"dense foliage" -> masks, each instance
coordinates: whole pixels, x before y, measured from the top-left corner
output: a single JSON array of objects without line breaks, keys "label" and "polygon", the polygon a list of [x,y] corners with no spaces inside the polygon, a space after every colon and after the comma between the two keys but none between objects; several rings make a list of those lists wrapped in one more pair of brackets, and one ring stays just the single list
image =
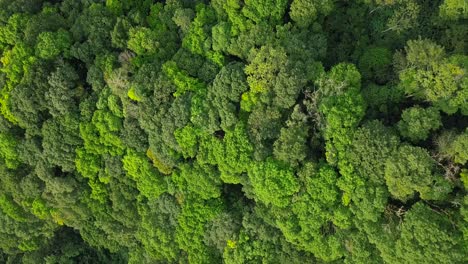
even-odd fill
[{"label": "dense foliage", "polygon": [[320,263],[468,263],[468,5],[466,0],[177,0],[0,0],[0,263]]}]

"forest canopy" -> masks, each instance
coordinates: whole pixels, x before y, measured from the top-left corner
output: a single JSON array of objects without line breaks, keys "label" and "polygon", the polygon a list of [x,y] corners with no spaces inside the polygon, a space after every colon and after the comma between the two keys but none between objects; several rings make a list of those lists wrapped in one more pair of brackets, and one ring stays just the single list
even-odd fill
[{"label": "forest canopy", "polygon": [[464,0],[61,0],[0,0],[0,263],[197,263],[266,263],[393,263],[468,264],[468,2]]}]

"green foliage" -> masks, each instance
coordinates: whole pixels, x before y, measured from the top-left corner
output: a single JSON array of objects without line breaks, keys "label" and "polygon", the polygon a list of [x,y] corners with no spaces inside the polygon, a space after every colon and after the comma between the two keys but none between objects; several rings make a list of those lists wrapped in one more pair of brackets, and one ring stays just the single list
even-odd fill
[{"label": "green foliage", "polygon": [[237,106],[241,99],[241,95],[249,89],[246,81],[246,77],[243,71],[243,64],[239,63],[233,63],[227,65],[220,70],[213,81],[212,85],[208,87],[208,98],[210,98],[213,108],[217,110],[220,120],[220,127],[224,130],[229,130],[238,123],[238,108]]},{"label": "green foliage", "polygon": [[17,85],[21,80],[25,73],[27,73],[32,64],[34,63],[35,59],[32,55],[32,50],[21,42],[20,42],[11,49],[5,50],[0,60],[2,67],[0,71],[4,73],[8,81],[5,83],[0,91],[0,110],[2,114],[5,118],[11,122],[15,123],[16,119],[11,112],[9,104],[10,93],[15,85]]},{"label": "green foliage", "polygon": [[437,150],[439,154],[442,158],[447,158],[456,162],[463,165],[467,162],[468,158],[468,151],[466,147],[467,137],[468,135],[467,130],[459,134],[453,131],[446,131],[440,135],[435,141],[438,148]]},{"label": "green foliage", "polygon": [[198,144],[197,137],[198,131],[192,126],[186,126],[181,129],[175,131],[174,134],[177,141],[177,142],[181,148],[182,151],[181,151],[185,158],[191,158],[195,157],[197,150],[197,142]]},{"label": "green foliage", "polygon": [[256,263],[260,262],[269,263],[283,263],[285,262],[297,264],[315,260],[311,255],[297,249],[287,242],[277,229],[268,225],[254,213],[249,212],[244,215],[242,222],[242,227],[234,241],[230,240],[224,250],[223,259],[225,263],[241,263],[252,262]]},{"label": "green foliage", "polygon": [[399,74],[401,82],[400,86],[404,90],[406,94],[414,96],[418,99],[427,100],[441,108],[441,110],[449,114],[453,114],[460,108],[464,114],[466,111],[464,101],[466,98],[466,68],[465,57],[446,58],[444,48],[428,40],[424,39],[408,41],[407,46],[405,49],[406,57],[397,56],[397,62],[402,68]]},{"label": "green foliage", "polygon": [[81,173],[81,175],[87,178],[93,178],[96,176],[100,169],[101,161],[99,156],[95,154],[91,153],[89,153],[83,148],[79,148],[77,149],[76,150],[76,156],[75,163],[77,171]]},{"label": "green foliage", "polygon": [[338,164],[339,169],[342,176],[338,181],[338,185],[344,192],[342,199],[343,205],[349,205],[355,215],[360,219],[375,222],[384,211],[389,194],[385,185],[385,161],[394,155],[397,150],[399,143],[399,138],[379,121],[370,121],[356,130],[352,138],[350,143]]},{"label": "green foliage", "polygon": [[13,200],[12,198],[5,195],[0,196],[0,207],[3,212],[10,217],[16,221],[21,222],[25,222],[27,221],[26,214],[22,208],[17,204]]},{"label": "green foliage", "polygon": [[212,51],[211,49],[212,43],[210,23],[211,24],[215,22],[215,12],[210,6],[206,6],[200,3],[196,7],[196,14],[194,20],[190,23],[190,28],[185,36],[182,41],[182,47],[186,48],[195,54],[202,55],[219,66],[222,66],[224,63],[223,55],[221,53]]},{"label": "green foliage", "polygon": [[47,59],[52,59],[64,52],[69,50],[72,41],[70,36],[68,32],[62,29],[58,30],[60,31],[54,32],[44,32],[38,35],[38,41],[36,49],[36,53],[40,58]]},{"label": "green foliage", "polygon": [[350,143],[353,130],[356,128],[363,117],[366,106],[365,102],[360,92],[360,75],[354,65],[343,63],[332,68],[329,73],[322,77],[317,82],[321,96],[319,108],[325,120],[324,136],[327,141],[326,146],[326,157],[328,162],[335,163],[340,159],[343,154],[345,149]]},{"label": "green foliage", "polygon": [[156,53],[159,45],[158,37],[151,29],[143,27],[137,28],[130,28],[129,33],[128,48],[134,52],[139,55]]},{"label": "green foliage", "polygon": [[222,212],[223,205],[219,199],[211,199],[206,201],[197,199],[188,199],[184,201],[181,211],[178,217],[178,224],[176,228],[176,240],[180,248],[188,254],[188,262],[205,263],[210,263],[214,261],[219,261],[219,257],[214,248],[211,248],[203,243],[203,238],[206,231],[206,223],[214,218]]},{"label": "green foliage", "polygon": [[429,155],[426,150],[418,147],[403,145],[399,149],[395,154],[387,160],[385,170],[385,179],[390,193],[395,197],[403,201],[411,199],[417,191],[422,199],[431,200],[440,200],[445,198],[445,195],[451,191],[451,184],[439,174],[438,174],[435,161]]},{"label": "green foliage", "polygon": [[180,208],[173,197],[168,195],[161,195],[158,199],[148,201],[147,203],[141,204],[141,208],[139,208],[139,212],[142,217],[142,221],[137,234],[136,235],[143,245],[146,252],[155,260],[172,262],[177,260],[180,256],[180,250],[175,240],[175,231],[177,224],[177,219],[180,212]]},{"label": "green foliage", "polygon": [[285,236],[287,240],[305,251],[313,253],[318,258],[327,261],[336,260],[343,256],[344,250],[340,235],[340,229],[349,227],[350,223],[350,211],[341,205],[340,192],[336,185],[337,175],[333,168],[327,165],[316,165],[308,162],[301,170],[299,174],[302,183],[305,188],[294,198],[294,202],[286,209],[288,213],[281,215],[277,221],[277,224]]},{"label": "green foliage", "polygon": [[237,184],[241,182],[241,175],[246,172],[250,166],[252,161],[253,147],[248,137],[245,125],[241,123],[237,123],[235,129],[232,131],[227,131],[223,141],[222,149],[221,147],[219,152],[215,153],[218,166],[221,173],[220,178],[226,183]]},{"label": "green foliage", "polygon": [[131,150],[127,150],[126,154],[122,160],[124,170],[126,171],[129,177],[133,179],[136,183],[137,187],[141,194],[149,198],[153,199],[158,197],[167,190],[167,185],[162,177],[152,165],[148,159],[144,154],[135,152]]},{"label": "green foliage", "polygon": [[[111,33],[111,37],[112,45],[118,48],[123,49],[127,46],[129,30],[131,26],[130,22],[126,19],[122,18],[117,18],[117,21]],[[135,32],[135,29],[132,30]],[[137,44],[139,43],[134,43]]]},{"label": "green foliage", "polygon": [[75,166],[75,148],[81,145],[82,141],[79,134],[79,120],[74,116],[67,115],[62,118],[50,119],[44,122],[42,128],[43,142],[42,140],[43,154],[50,164],[61,166],[64,171],[73,171]]},{"label": "green foliage", "polygon": [[279,72],[282,67],[285,67],[287,56],[283,48],[276,49],[273,47],[267,46],[261,48],[256,54],[256,56],[251,60],[251,64],[248,65],[245,69],[247,76],[247,81],[249,85],[251,90],[255,93],[267,92],[268,90],[273,84],[275,77],[275,73]]},{"label": "green foliage", "polygon": [[383,83],[387,82],[390,78],[392,73],[391,65],[392,61],[392,54],[390,50],[386,48],[378,47],[372,47],[367,49],[361,57],[358,65],[364,79],[369,79],[374,81],[377,83]]},{"label": "green foliage", "polygon": [[463,252],[463,243],[460,232],[454,229],[448,218],[444,217],[440,212],[420,202],[416,204],[408,211],[402,224],[401,236],[396,245],[396,255],[399,260],[413,262],[442,263],[461,263],[466,261],[466,256]]},{"label": "green foliage", "polygon": [[221,182],[218,171],[212,167],[208,165],[201,165],[196,163],[191,166],[188,164],[180,168],[180,172],[174,172],[172,176],[173,181],[181,192],[186,196],[196,196],[205,199],[218,198],[221,196],[221,192],[220,188]]},{"label": "green foliage", "polygon": [[466,130],[465,132],[457,136],[451,144],[450,149],[450,153],[454,158],[455,162],[462,164],[465,164],[468,160],[468,150],[467,146],[468,138],[468,133]]},{"label": "green foliage", "polygon": [[24,36],[23,30],[27,23],[28,19],[28,15],[19,13],[16,13],[7,18],[6,22],[0,29],[0,40],[2,44],[14,45],[21,41]]},{"label": "green foliage", "polygon": [[246,66],[244,70],[247,76],[247,83],[249,84],[250,90],[242,95],[241,107],[246,111],[250,111],[257,103],[268,103],[281,108],[290,108],[294,103],[302,88],[305,86],[307,79],[306,73],[291,61],[288,60],[287,54],[285,49],[281,47],[276,47],[270,45],[262,47],[256,53],[254,57],[250,58],[250,64]]},{"label": "green foliage", "polygon": [[465,1],[373,0],[340,1],[326,0],[172,0],[168,1],[134,0],[0,0],[0,263],[8,263],[324,263],[467,263],[468,213],[467,126],[468,101],[467,10]]},{"label": "green foliage", "polygon": [[405,1],[407,0],[396,0],[394,5],[394,9],[393,13],[387,22],[387,27],[386,31],[392,30],[398,33],[401,33],[407,30],[412,28],[417,20],[420,14],[421,8],[417,1],[411,0]]},{"label": "green foliage", "polygon": [[48,104],[49,112],[54,116],[61,116],[69,114],[76,112],[76,104],[75,99],[73,96],[79,88],[77,88],[78,75],[71,65],[67,64],[60,65],[48,78],[48,83],[50,86],[49,90],[45,93],[45,99],[48,100]]},{"label": "green foliage", "polygon": [[287,126],[282,128],[280,134],[279,138],[275,141],[274,146],[273,153],[276,159],[280,160],[284,162],[288,163],[293,166],[296,166],[305,159],[308,151],[307,144],[308,129],[307,126],[307,116],[301,112],[300,108],[296,106],[293,111],[290,118],[286,124]]},{"label": "green foliage", "polygon": [[183,46],[194,53],[202,55],[210,48],[210,43],[209,30],[209,24],[214,22],[215,18],[215,14],[211,8],[202,4],[198,4],[196,10],[197,12],[195,17],[191,24],[188,34],[184,39]]},{"label": "green foliage", "polygon": [[167,76],[174,84],[177,88],[177,92],[174,93],[174,96],[179,96],[183,94],[188,91],[201,92],[206,89],[204,84],[198,80],[194,78],[189,76],[186,72],[180,69],[179,68],[176,63],[172,61],[168,61],[162,66],[163,71]]},{"label": "green foliage", "polygon": [[444,0],[440,6],[439,5],[440,15],[443,19],[451,20],[464,19],[468,18],[468,8],[465,1],[463,0]]},{"label": "green foliage", "polygon": [[380,86],[375,84],[370,84],[362,90],[362,94],[364,98],[368,105],[368,114],[370,118],[376,118],[381,117],[390,118],[397,115],[401,112],[399,105],[404,99],[404,92],[391,85]]},{"label": "green foliage", "polygon": [[290,9],[290,16],[293,21],[297,23],[298,26],[303,27],[307,27],[311,25],[317,19],[318,15],[327,15],[333,10],[334,6],[333,1],[326,0],[326,1],[299,0],[298,0],[294,0],[291,4]]},{"label": "green foliage", "polygon": [[110,112],[103,110],[96,110],[93,115],[92,119],[90,123],[80,123],[80,133],[83,140],[85,148],[89,151],[98,154],[103,154],[107,153],[111,155],[122,155],[124,150],[123,144],[117,133],[121,130],[122,126],[121,119]]},{"label": "green foliage", "polygon": [[287,1],[283,0],[268,0],[264,1],[260,0],[246,0],[245,5],[242,9],[242,14],[257,23],[261,21],[267,21],[273,24],[279,22],[283,16],[286,10]]},{"label": "green foliage", "polygon": [[347,63],[341,63],[334,66],[328,73],[323,75],[321,78],[317,80],[317,84],[320,88],[321,92],[325,96],[334,95],[338,95],[343,93],[349,90],[359,90],[361,87],[361,75],[357,69],[355,65]]},{"label": "green foliage", "polygon": [[21,163],[18,156],[17,149],[18,141],[13,135],[6,133],[0,133],[0,156],[2,160],[7,168],[14,169],[18,167]]},{"label": "green foliage", "polygon": [[414,107],[409,109],[405,109],[402,114],[402,119],[397,125],[401,135],[404,137],[409,139],[414,142],[427,139],[430,133],[431,132],[439,128],[442,124],[440,115],[438,110],[433,108],[428,108],[426,109],[418,107]]},{"label": "green foliage", "polygon": [[192,21],[195,15],[193,10],[189,8],[185,8],[183,9],[177,9],[174,13],[174,15],[172,19],[176,25],[180,28],[182,32],[187,33],[190,28],[191,21]]},{"label": "green foliage", "polygon": [[299,190],[299,184],[292,169],[272,159],[268,159],[264,162],[254,162],[248,170],[248,175],[258,200],[268,205],[269,204],[280,207],[286,207],[290,202],[291,196]]}]

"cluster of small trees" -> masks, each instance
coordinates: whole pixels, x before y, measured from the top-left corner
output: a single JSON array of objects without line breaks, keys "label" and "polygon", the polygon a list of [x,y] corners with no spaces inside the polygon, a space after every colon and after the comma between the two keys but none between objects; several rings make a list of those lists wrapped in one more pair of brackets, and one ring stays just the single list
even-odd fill
[{"label": "cluster of small trees", "polygon": [[228,0],[197,1],[179,0],[155,1],[145,0],[0,0],[0,263],[171,263],[468,263],[468,118],[468,6],[464,0],[423,1],[415,0]]}]

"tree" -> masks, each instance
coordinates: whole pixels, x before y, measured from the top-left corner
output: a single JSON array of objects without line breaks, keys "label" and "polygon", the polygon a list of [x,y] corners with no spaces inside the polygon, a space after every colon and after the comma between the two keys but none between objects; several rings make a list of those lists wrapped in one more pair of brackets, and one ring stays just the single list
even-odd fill
[{"label": "tree", "polygon": [[398,122],[397,126],[402,136],[409,139],[414,142],[427,139],[429,135],[429,133],[437,129],[442,125],[441,121],[441,117],[438,110],[434,108],[428,108],[412,107],[414,108],[405,109],[402,114],[402,119]]},{"label": "tree", "polygon": [[246,111],[250,111],[254,106],[260,102],[282,108],[288,108],[292,106],[297,98],[301,89],[305,86],[307,79],[304,71],[288,59],[286,52],[284,48],[267,45],[258,50],[250,59],[250,64],[245,67],[245,71],[250,90],[242,95],[241,107]]},{"label": "tree", "polygon": [[323,15],[325,16],[329,14],[334,8],[333,1],[324,1],[316,2],[309,0],[295,0],[291,3],[290,10],[290,15],[292,20],[296,22],[299,26],[303,27],[307,27],[311,25],[316,20],[319,15]]},{"label": "tree", "polygon": [[399,261],[437,263],[461,263],[465,261],[466,257],[463,253],[461,236],[460,232],[454,229],[447,216],[423,203],[417,203],[408,211],[402,224],[401,236],[396,245],[396,254]]},{"label": "tree", "polygon": [[270,23],[274,24],[278,23],[283,16],[286,10],[287,1],[283,0],[270,0],[266,1],[252,0],[247,0],[244,7],[242,9],[242,14],[255,22],[258,22],[262,20],[268,21]]},{"label": "tree", "polygon": [[195,15],[193,10],[189,8],[186,8],[182,9],[177,9],[174,13],[174,15],[172,19],[176,25],[180,28],[181,31],[185,34],[189,31],[191,23]]},{"label": "tree", "polygon": [[123,49],[127,47],[127,44],[129,40],[129,31],[131,27],[131,24],[127,19],[123,18],[117,18],[113,31],[111,33],[111,37],[112,45],[117,48]]},{"label": "tree", "polygon": [[156,170],[152,165],[144,154],[135,152],[130,149],[128,149],[126,154],[122,160],[124,170],[127,172],[128,176],[132,178],[136,183],[137,187],[141,194],[149,198],[153,199],[159,197],[163,193],[167,191],[167,185],[165,181],[162,176]]},{"label": "tree", "polygon": [[286,123],[286,127],[281,128],[280,137],[275,141],[274,146],[273,153],[276,159],[288,163],[292,166],[296,166],[306,158],[308,150],[307,146],[307,142],[309,129],[307,125],[307,117],[302,111],[298,105],[296,105],[289,119]]},{"label": "tree", "polygon": [[447,158],[452,160],[462,165],[466,163],[468,159],[466,144],[468,133],[465,131],[459,134],[454,131],[445,131],[440,135],[439,135],[435,142],[438,148],[437,150],[439,155],[443,158]]},{"label": "tree", "polygon": [[215,151],[214,155],[216,156],[216,162],[221,173],[221,180],[226,183],[236,184],[244,182],[245,175],[243,175],[248,169],[252,163],[253,159],[253,151],[254,147],[250,141],[247,133],[245,124],[238,122],[233,131],[227,131],[223,141],[222,147],[219,152]]},{"label": "tree", "polygon": [[301,249],[314,254],[316,257],[325,261],[330,261],[338,259],[344,255],[344,251],[343,242],[340,237],[344,229],[350,228],[351,216],[350,211],[341,204],[340,191],[336,184],[338,176],[334,169],[330,165],[320,164],[306,163],[300,171],[299,175],[303,188],[294,198],[294,202],[277,217],[276,223],[288,241],[296,245]]},{"label": "tree", "polygon": [[60,31],[54,32],[42,32],[38,37],[38,41],[36,49],[37,56],[44,59],[52,59],[64,52],[68,52],[71,45],[71,38],[68,32],[62,29],[58,30]]},{"label": "tree", "polygon": [[212,41],[211,32],[211,28],[215,21],[215,12],[211,6],[207,6],[203,4],[197,4],[196,9],[196,13],[195,17],[190,26],[190,28],[187,33],[184,37],[182,41],[182,47],[186,48],[195,54],[202,55],[204,56],[219,66],[222,66],[224,63],[224,59],[222,53],[211,51]]},{"label": "tree", "polygon": [[221,186],[221,180],[219,176],[219,172],[214,168],[208,165],[202,165],[195,163],[191,166],[188,164],[184,166],[181,166],[180,171],[174,172],[171,178],[178,189],[185,197],[196,196],[202,199],[206,199],[219,198],[221,195],[220,184]]},{"label": "tree", "polygon": [[3,162],[7,168],[14,169],[18,167],[21,163],[16,148],[18,144],[18,139],[15,138],[12,134],[8,133],[0,133],[0,158],[1,156]]},{"label": "tree", "polygon": [[344,191],[342,199],[344,204],[349,206],[357,218],[363,221],[369,221],[376,222],[382,215],[385,209],[389,195],[385,183],[385,161],[394,155],[398,148],[399,144],[399,139],[390,129],[386,127],[380,122],[374,120],[364,124],[354,132],[351,141],[338,165],[342,177],[337,181],[337,185]]},{"label": "tree", "polygon": [[33,51],[23,43],[20,42],[11,49],[5,50],[0,60],[2,67],[0,71],[4,73],[8,80],[0,91],[0,111],[4,117],[12,123],[18,122],[11,112],[10,101],[10,94],[16,85],[20,83],[25,73],[29,72],[30,69],[34,63],[35,59],[32,55]]},{"label": "tree", "polygon": [[358,65],[364,79],[370,79],[379,84],[383,84],[392,78],[391,72],[392,54],[390,50],[386,48],[380,47],[371,47],[365,51],[359,60],[359,64]]},{"label": "tree", "polygon": [[437,172],[436,164],[427,151],[419,147],[415,147],[406,145],[402,145],[395,154],[387,160],[385,168],[385,179],[389,190],[392,195],[400,200],[405,201],[414,197],[415,192],[418,192],[421,198],[427,200],[439,200],[444,199],[447,194],[452,190],[452,185]]},{"label": "tree", "polygon": [[409,40],[405,49],[405,55],[399,54],[396,56],[399,69],[400,85],[407,95],[411,95],[420,100],[426,100],[432,103],[443,111],[449,114],[453,114],[460,108],[464,114],[464,100],[466,100],[466,77],[464,73],[464,62],[465,58],[456,56],[447,58],[444,49],[440,46],[429,40],[425,39]]},{"label": "tree", "polygon": [[124,144],[128,147],[136,150],[139,152],[145,152],[148,148],[148,140],[147,135],[144,131],[140,126],[137,119],[128,117],[124,119],[121,138]]},{"label": "tree", "polygon": [[24,39],[24,31],[23,33],[24,28],[27,24],[29,16],[26,14],[16,13],[9,16],[6,22],[0,29],[0,42],[4,45],[14,45],[20,42],[23,37]]},{"label": "tree", "polygon": [[258,106],[249,116],[248,121],[248,125],[250,141],[257,147],[254,150],[254,155],[255,159],[260,160],[265,158],[272,153],[272,147],[270,142],[274,141],[279,137],[281,128],[281,120],[283,120],[281,113],[282,112],[277,109],[273,107]]},{"label": "tree", "polygon": [[449,20],[453,20],[464,19],[468,18],[468,9],[465,2],[462,0],[444,0],[440,6],[439,7],[439,15],[444,19]]},{"label": "tree", "polygon": [[243,71],[244,65],[240,63],[231,63],[222,68],[216,76],[211,86],[208,86],[208,98],[211,99],[213,106],[218,113],[220,120],[220,127],[224,130],[230,130],[238,122],[239,102],[240,102],[242,93],[246,92],[248,88],[245,75]]},{"label": "tree", "polygon": [[96,250],[85,243],[78,232],[66,227],[63,227],[55,231],[52,238],[46,243],[42,244],[38,250],[22,254],[20,258],[23,263],[33,263],[37,261],[37,259],[41,259],[51,263],[70,262],[82,260],[91,263],[98,262],[102,262],[125,263],[124,257],[118,254],[112,254],[104,250]]},{"label": "tree", "polygon": [[371,14],[375,12],[382,12],[384,17],[386,21],[385,30],[384,28],[383,33],[390,31],[394,31],[398,34],[401,34],[406,31],[414,27],[419,18],[422,7],[417,1],[409,0],[411,1],[397,0],[362,0],[360,1],[372,6]]},{"label": "tree", "polygon": [[177,92],[173,96],[179,96],[188,91],[201,92],[206,89],[205,85],[201,82],[195,78],[188,76],[188,74],[182,70],[178,68],[177,64],[172,61],[167,61],[163,66],[163,70],[167,76],[174,84],[177,88]]},{"label": "tree", "polygon": [[185,251],[189,262],[193,262],[206,263],[214,261],[219,261],[220,257],[215,248],[210,247],[203,243],[203,238],[206,231],[206,224],[217,217],[223,211],[223,203],[218,199],[201,200],[196,198],[186,197],[182,205],[182,208],[178,218],[178,223],[176,229],[176,240],[180,248]]},{"label": "tree", "polygon": [[405,96],[403,91],[392,85],[388,85],[382,86],[374,84],[370,84],[362,89],[362,94],[368,105],[367,114],[368,118],[384,118],[384,120],[391,120],[395,116],[397,116],[401,114],[400,104],[404,99]]},{"label": "tree", "polygon": [[467,263],[468,214],[467,123],[468,104],[466,7],[464,1],[374,0],[339,1],[329,0],[173,0],[163,1],[141,0],[0,0],[0,262],[15,263],[237,263]]},{"label": "tree", "polygon": [[454,158],[455,162],[462,164],[465,164],[468,160],[468,150],[466,146],[468,137],[468,134],[466,130],[465,132],[457,136],[453,142],[452,142],[450,150],[451,154]]},{"label": "tree", "polygon": [[76,112],[76,104],[75,100],[73,96],[77,90],[77,83],[79,76],[71,65],[67,64],[63,64],[58,66],[55,72],[51,73],[48,79],[48,82],[50,86],[49,90],[45,93],[45,98],[48,102],[49,112],[54,116],[62,116],[67,114]]},{"label": "tree", "polygon": [[242,227],[236,236],[234,240],[229,240],[224,250],[223,257],[224,262],[230,264],[252,262],[267,262],[265,263],[285,262],[297,264],[314,260],[314,257],[303,251],[298,250],[289,243],[288,243],[277,229],[269,225],[256,214],[253,212],[248,212],[243,216],[242,223]]},{"label": "tree", "polygon": [[109,112],[104,110],[96,110],[93,115],[92,122],[90,123],[80,123],[80,134],[84,142],[85,148],[91,152],[98,154],[102,154],[107,153],[113,155],[119,155],[123,154],[124,148],[123,144],[117,133],[120,131],[122,124],[121,119]]},{"label": "tree", "polygon": [[153,259],[161,261],[167,261],[171,262],[181,258],[180,254],[181,254],[179,247],[175,239],[175,231],[177,224],[177,219],[180,212],[180,208],[176,201],[171,195],[163,194],[157,199],[149,201],[140,205],[139,212],[142,217],[142,221],[136,236],[141,242],[145,250]]},{"label": "tree", "polygon": [[73,24],[70,29],[73,37],[76,41],[70,49],[70,55],[84,62],[88,65],[92,65],[96,55],[105,53],[106,48],[111,47],[111,34],[108,33],[112,31],[115,19],[109,9],[105,8],[102,4],[96,4],[96,3],[85,7],[81,13],[74,19]]},{"label": "tree", "polygon": [[40,135],[41,131],[41,123],[46,120],[49,114],[47,106],[46,94],[50,88],[48,81],[48,77],[50,73],[50,69],[46,63],[36,63],[24,77],[21,84],[15,86],[10,95],[11,95],[8,102],[11,104],[11,111],[17,121],[18,126],[26,130],[26,134],[33,135]]},{"label": "tree", "polygon": [[44,122],[42,128],[43,142],[42,140],[43,154],[44,156],[49,163],[54,165],[61,166],[63,171],[71,171],[75,170],[75,158],[76,156],[75,149],[82,145],[82,141],[79,134],[79,121],[77,117],[72,115],[68,115],[58,118],[50,119]]},{"label": "tree", "polygon": [[394,1],[395,5],[393,13],[387,22],[387,28],[384,32],[392,30],[398,32],[396,33],[401,33],[407,30],[412,28],[417,20],[420,13],[421,8],[418,2],[412,0],[408,1],[400,0]]},{"label": "tree", "polygon": [[[24,41],[27,45],[32,47],[36,46],[40,42],[39,35],[42,33],[51,32],[55,33],[56,37],[62,35],[61,37],[56,39],[56,40],[60,39],[65,40],[62,37],[68,38],[62,33],[56,34],[64,30],[66,31],[69,27],[69,25],[62,14],[59,12],[58,8],[49,6],[44,6],[40,12],[35,14],[31,16],[25,28],[23,29],[24,33]],[[65,52],[69,52],[66,49]],[[68,45],[67,49],[70,47]]]},{"label": "tree", "polygon": [[263,162],[254,162],[248,170],[248,175],[257,199],[267,205],[270,204],[280,207],[286,207],[290,202],[291,196],[299,190],[299,184],[292,169],[272,159],[268,159]]},{"label": "tree", "polygon": [[151,54],[155,54],[159,48],[160,44],[158,40],[158,36],[155,32],[151,31],[151,29],[143,27],[139,27],[135,28],[130,28],[129,33],[128,48],[133,51],[138,55]]},{"label": "tree", "polygon": [[341,159],[345,149],[349,144],[351,139],[352,133],[363,117],[366,105],[360,92],[360,85],[361,77],[355,66],[351,64],[343,63],[333,67],[328,74],[325,74],[319,79],[316,82],[319,87],[319,110],[325,119],[324,136],[326,140],[326,152],[327,161],[332,164],[336,164]]}]

